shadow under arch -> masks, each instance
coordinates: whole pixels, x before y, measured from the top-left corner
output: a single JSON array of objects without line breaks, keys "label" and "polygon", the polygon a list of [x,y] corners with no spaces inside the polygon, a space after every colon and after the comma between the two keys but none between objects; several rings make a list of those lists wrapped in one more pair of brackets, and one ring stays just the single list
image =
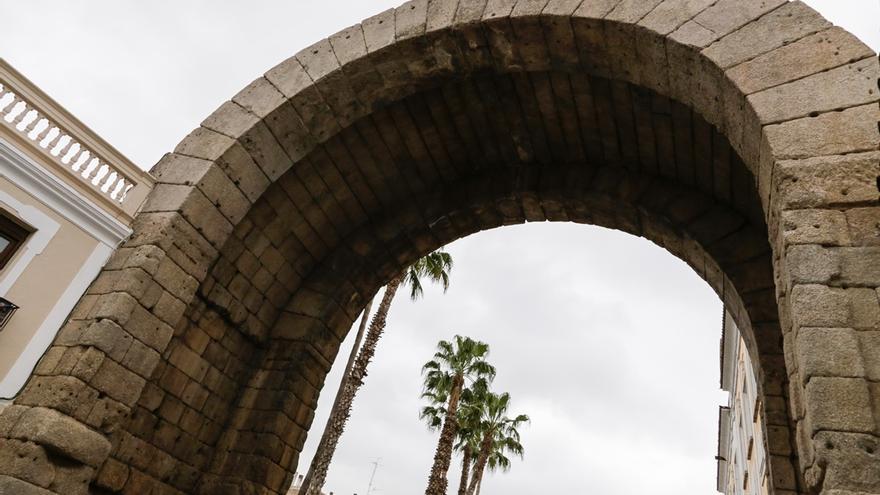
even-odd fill
[{"label": "shadow under arch", "polygon": [[[782,338],[776,315],[770,247],[763,235],[765,225],[754,226],[743,213],[705,193],[663,177],[635,173],[619,167],[581,166],[525,165],[486,169],[456,183],[455,189],[439,190],[423,199],[435,209],[431,212],[411,204],[354,232],[345,244],[328,255],[307,274],[269,331],[257,371],[245,386],[249,394],[245,404],[231,412],[230,423],[249,425],[239,430],[230,430],[219,440],[211,470],[226,477],[233,467],[254,464],[265,467],[272,455],[245,446],[265,444],[266,438],[282,438],[285,432],[304,428],[289,411],[307,410],[306,417],[312,417],[320,387],[342,341],[368,295],[376,292],[400,269],[424,254],[457,239],[483,230],[532,221],[563,221],[604,226],[650,239],[686,262],[715,289],[743,328],[751,352],[760,358],[756,371],[768,417],[768,442],[781,483],[792,477],[790,426],[786,406],[787,378],[782,357]],[[288,387],[304,387],[305,391],[283,386],[280,374],[267,379],[273,369],[301,375],[304,379],[283,382]],[[262,422],[277,425],[276,429],[255,431],[250,426]],[[209,321],[215,318],[209,303],[205,305]],[[241,242],[260,243],[248,233]],[[427,229],[422,216],[433,213],[430,220]],[[242,479],[217,481],[239,485]],[[272,208],[270,218],[277,218],[281,212]],[[254,220],[255,226],[273,220]],[[257,483],[265,474],[258,470]]]},{"label": "shadow under arch", "polygon": [[[761,383],[774,494],[804,493],[843,489],[880,493],[878,462],[861,446],[877,440],[871,380],[798,360],[796,329],[819,325],[873,328],[864,292],[848,292],[853,277],[864,290],[880,285],[870,272],[827,279],[803,271],[831,254],[820,250],[871,241],[834,238],[830,210],[876,205],[872,168],[877,162],[877,59],[862,44],[798,2],[769,1],[701,2],[420,0],[392,9],[317,43],[268,72],[222,106],[153,169],[159,183],[136,220],[135,231],[81,301],[20,396],[0,419],[45,417],[79,426],[76,450],[62,446],[58,435],[0,429],[16,449],[61,453],[69,467],[47,483],[0,461],[10,480],[60,491],[65,484],[123,493],[278,493],[288,484],[313,414],[316,398],[342,337],[368,297],[419,254],[479,230],[522,221],[565,220],[609,226],[647,237],[691,264],[722,297],[745,335]],[[847,311],[839,320],[820,319],[809,306]],[[843,261],[874,255],[833,251]],[[828,398],[843,395],[851,402],[828,405]],[[809,244],[814,251],[792,251],[793,244]],[[811,349],[839,349],[842,340]],[[63,465],[45,457],[46,470]],[[848,200],[835,192],[845,184]]]}]

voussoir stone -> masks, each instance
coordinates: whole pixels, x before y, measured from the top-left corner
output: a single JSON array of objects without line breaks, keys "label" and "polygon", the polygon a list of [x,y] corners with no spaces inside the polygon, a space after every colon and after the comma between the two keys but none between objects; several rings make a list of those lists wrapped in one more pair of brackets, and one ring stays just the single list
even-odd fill
[{"label": "voussoir stone", "polygon": [[880,106],[874,103],[839,111],[835,111],[766,126],[764,130],[774,157],[778,159],[789,159],[842,154],[877,150],[880,140],[880,133],[877,123],[880,118]]},{"label": "voussoir stone", "polygon": [[726,35],[786,3],[786,0],[719,0],[710,7],[699,13],[689,24],[701,27],[710,34],[712,41]]},{"label": "voussoir stone", "polygon": [[799,1],[789,2],[722,38],[705,49],[703,54],[725,69],[733,66],[819,31],[829,28],[831,24],[812,9]]},{"label": "voussoir stone", "polygon": [[669,34],[705,9],[716,3],[717,0],[691,0],[687,1],[677,0],[665,0],[657,6],[638,22],[639,25],[663,35]]},{"label": "voussoir stone", "polygon": [[743,93],[750,94],[813,74],[849,63],[874,56],[873,51],[852,35],[839,27],[834,27],[806,37],[731,68],[725,73]]},{"label": "voussoir stone", "polygon": [[820,113],[852,107],[878,101],[879,88],[877,82],[880,77],[880,64],[873,54],[867,58],[750,95],[748,99],[762,123],[776,123],[807,116],[818,116]]}]

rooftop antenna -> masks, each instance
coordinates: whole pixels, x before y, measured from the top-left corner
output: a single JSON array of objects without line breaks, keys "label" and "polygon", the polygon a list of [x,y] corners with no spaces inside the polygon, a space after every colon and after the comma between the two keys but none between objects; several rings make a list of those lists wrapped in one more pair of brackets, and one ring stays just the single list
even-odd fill
[{"label": "rooftop antenna", "polygon": [[375,459],[377,460],[372,462],[373,468],[372,472],[366,493],[366,495],[371,495],[373,488],[373,484],[376,473],[380,465],[381,457]]}]

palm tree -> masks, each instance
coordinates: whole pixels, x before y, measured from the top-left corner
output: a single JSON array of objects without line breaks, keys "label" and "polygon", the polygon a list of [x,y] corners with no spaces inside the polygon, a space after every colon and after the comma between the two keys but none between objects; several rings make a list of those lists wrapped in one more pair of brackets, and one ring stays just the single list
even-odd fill
[{"label": "palm tree", "polygon": [[[320,495],[326,479],[327,472],[340,437],[351,414],[353,401],[367,374],[367,368],[375,353],[377,345],[384,331],[390,306],[400,286],[409,286],[411,299],[415,300],[423,295],[422,277],[432,282],[440,282],[445,293],[449,285],[449,277],[453,264],[450,254],[440,249],[419,259],[388,283],[376,312],[373,316],[362,346],[357,352],[357,356],[344,375],[322,437],[300,490],[302,495]],[[365,309],[362,324],[366,320],[369,309]],[[356,340],[352,353],[357,349],[358,344]]]},{"label": "palm tree", "polygon": [[462,452],[462,470],[457,495],[466,495],[469,477],[475,461],[475,456],[479,450],[479,443],[480,437],[479,422],[470,417],[466,415],[458,414],[459,428],[455,450]]},{"label": "palm tree", "polygon": [[510,461],[505,455],[509,452],[522,458],[523,452],[518,429],[521,425],[529,421],[529,417],[525,415],[519,415],[511,419],[507,415],[510,403],[510,397],[509,393],[497,394],[487,392],[482,400],[474,403],[479,409],[480,420],[479,427],[482,437],[478,454],[466,495],[474,495],[477,489],[481,484],[484,471],[488,464],[490,471],[501,469],[506,472],[510,466]]},{"label": "palm tree", "polygon": [[[494,472],[500,469],[503,473],[509,471],[511,464],[511,460],[506,456],[507,452],[514,454],[522,459],[524,450],[518,438],[511,437],[503,438],[494,442],[492,450],[488,458],[487,467],[489,472]],[[483,479],[481,471],[476,486],[475,495],[479,495]]]},{"label": "palm tree", "polygon": [[[467,488],[470,469],[475,460],[474,454],[478,453],[480,436],[479,431],[479,407],[468,406],[472,401],[479,400],[482,395],[481,390],[488,390],[488,383],[483,379],[479,379],[472,386],[463,388],[457,415],[458,428],[454,447],[454,451],[462,453],[462,469],[458,491],[458,495],[465,495]],[[430,430],[441,430],[443,423],[443,419],[446,415],[446,405],[448,401],[447,391],[438,391],[432,390],[423,392],[422,397],[429,399],[429,405],[423,407],[420,413],[420,418],[427,422]]]},{"label": "palm tree", "polygon": [[490,381],[495,375],[495,369],[485,359],[489,352],[489,345],[456,334],[453,342],[440,341],[433,359],[423,366],[424,381],[424,396],[445,401],[445,408],[440,435],[425,495],[445,495],[448,483],[447,476],[458,428],[457,414],[462,393],[468,382]]}]

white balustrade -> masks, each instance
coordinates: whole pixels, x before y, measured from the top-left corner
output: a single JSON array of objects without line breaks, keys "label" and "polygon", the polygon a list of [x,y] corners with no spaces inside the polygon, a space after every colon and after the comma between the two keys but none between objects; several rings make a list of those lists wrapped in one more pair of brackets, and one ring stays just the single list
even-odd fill
[{"label": "white balustrade", "polygon": [[149,175],[135,166],[93,132],[82,124],[6,63],[0,58],[0,124],[10,129],[87,187],[106,204],[119,210],[128,221],[132,218],[152,187],[152,180]]}]

